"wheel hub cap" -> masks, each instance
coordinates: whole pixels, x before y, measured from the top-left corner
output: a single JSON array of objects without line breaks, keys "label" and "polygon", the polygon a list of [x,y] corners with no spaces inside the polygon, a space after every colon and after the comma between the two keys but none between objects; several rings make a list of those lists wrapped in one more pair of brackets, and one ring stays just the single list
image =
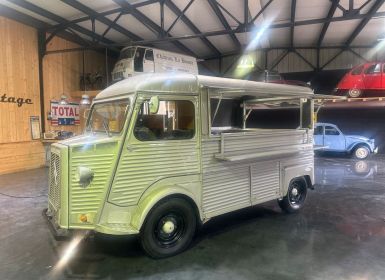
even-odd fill
[{"label": "wheel hub cap", "polygon": [[175,228],[175,224],[171,221],[166,221],[162,227],[162,231],[167,234],[170,234],[174,232]]},{"label": "wheel hub cap", "polygon": [[293,188],[291,192],[293,196],[297,196],[298,194],[298,190],[295,188]]}]

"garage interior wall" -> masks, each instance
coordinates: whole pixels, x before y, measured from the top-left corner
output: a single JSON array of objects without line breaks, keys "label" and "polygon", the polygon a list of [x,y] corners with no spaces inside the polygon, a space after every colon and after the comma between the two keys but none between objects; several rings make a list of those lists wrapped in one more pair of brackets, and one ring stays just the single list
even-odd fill
[{"label": "garage interior wall", "polygon": [[[266,70],[265,69],[277,71],[281,73],[313,72],[317,66],[317,49],[298,49],[296,50],[307,62],[294,52],[289,52],[283,49],[272,49],[266,52],[259,50],[250,53],[254,59],[256,71]],[[341,51],[339,48],[326,48],[320,50],[319,59],[319,63],[320,67],[325,66],[322,70],[327,70],[350,69],[354,66],[369,61],[382,61],[385,57],[385,48],[351,48],[352,51],[348,50]],[[234,77],[237,69],[238,62],[242,59],[242,55],[225,56],[221,59],[211,59],[201,62],[203,67],[210,72],[205,74],[219,75],[227,77]]]},{"label": "garage interior wall", "polygon": [[[0,98],[5,94],[7,98],[11,97],[18,98],[30,99],[32,104],[24,104],[20,106],[16,103],[0,102],[0,174],[15,172],[39,167],[45,164],[45,154],[43,145],[40,140],[31,140],[30,116],[37,116],[42,120],[40,113],[40,96],[38,62],[38,51],[37,30],[30,27],[4,17],[0,17],[0,41],[2,48],[0,48]],[[51,100],[60,100],[60,95],[65,94],[70,101],[79,101],[81,97],[79,81],[81,73],[83,73],[83,51],[78,51],[45,55],[43,61],[43,70],[45,114],[44,119],[47,131],[52,130],[63,130],[81,133],[81,126],[52,127],[47,119]],[[105,56],[101,53],[87,50],[84,54],[86,63],[84,68],[85,72],[105,71]],[[55,36],[47,47],[47,51],[69,48],[76,48],[80,46]]]},{"label": "garage interior wall", "polygon": [[12,172],[40,166],[44,164],[44,150],[40,141],[31,141],[30,116],[40,116],[39,78],[38,69],[38,53],[37,30],[4,17],[0,17],[0,40],[1,44],[0,53],[0,95],[9,97],[30,99],[33,104],[24,104],[19,107],[16,103],[0,102],[0,174]]}]

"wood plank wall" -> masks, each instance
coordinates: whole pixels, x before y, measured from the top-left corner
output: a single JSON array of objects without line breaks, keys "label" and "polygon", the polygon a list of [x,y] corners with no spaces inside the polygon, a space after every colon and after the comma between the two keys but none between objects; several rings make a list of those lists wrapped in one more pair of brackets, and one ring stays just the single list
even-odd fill
[{"label": "wood plank wall", "polygon": [[2,47],[0,49],[0,96],[5,94],[9,97],[21,97],[25,99],[31,99],[32,105],[25,104],[20,107],[14,103],[6,103],[0,102],[0,174],[23,170],[38,167],[44,165],[44,150],[40,141],[31,141],[30,116],[40,116],[40,107],[38,65],[37,32],[35,29],[6,18],[0,16],[0,43]]},{"label": "wood plank wall", "polygon": [[[48,113],[50,110],[50,101],[53,100],[59,101],[62,94],[66,95],[68,97],[68,101],[73,101],[77,102],[81,99],[70,94],[80,90],[80,78],[83,72],[88,73],[93,73],[98,71],[105,75],[106,70],[105,61],[105,56],[100,52],[86,50],[88,51],[79,51],[49,54],[44,57],[43,62],[43,73],[45,104],[45,112],[46,110],[45,123],[46,131],[55,130],[62,130],[71,131],[79,135],[83,130],[83,125],[77,126],[52,126],[51,123],[47,118]],[[79,45],[57,37],[54,37],[47,46],[47,51],[61,50],[65,49],[78,48]],[[83,54],[84,56],[84,70],[83,67]]]},{"label": "wood plank wall", "polygon": [[[31,141],[30,116],[40,116],[40,97],[38,63],[38,54],[37,31],[33,28],[0,16],[0,98],[4,93],[9,97],[21,97],[25,99],[30,98],[33,104],[25,104],[20,107],[13,103],[0,103],[0,174],[13,172],[40,167],[45,164],[45,157],[44,148],[40,140]],[[82,132],[82,126],[52,126],[47,119],[51,100],[59,100],[63,93],[69,97],[69,101],[79,101],[80,97],[71,97],[71,92],[79,91],[80,87],[79,82],[81,73],[83,73],[83,51],[79,51],[45,55],[43,61],[43,70],[45,115],[43,120],[46,126],[46,131],[55,130],[63,130],[72,131],[78,134]],[[103,53],[92,51],[85,51],[85,72],[105,71],[105,57]],[[47,51],[79,47],[78,45],[55,36],[47,47]],[[111,64],[109,70],[111,72]]]}]

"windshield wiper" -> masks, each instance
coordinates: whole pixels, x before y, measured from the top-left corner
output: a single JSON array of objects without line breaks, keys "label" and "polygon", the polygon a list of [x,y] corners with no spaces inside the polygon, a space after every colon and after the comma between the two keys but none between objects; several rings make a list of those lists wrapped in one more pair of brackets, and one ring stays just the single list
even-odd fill
[{"label": "windshield wiper", "polygon": [[108,137],[110,137],[109,124],[108,126],[107,119],[105,118],[103,118],[103,126],[105,130]]}]

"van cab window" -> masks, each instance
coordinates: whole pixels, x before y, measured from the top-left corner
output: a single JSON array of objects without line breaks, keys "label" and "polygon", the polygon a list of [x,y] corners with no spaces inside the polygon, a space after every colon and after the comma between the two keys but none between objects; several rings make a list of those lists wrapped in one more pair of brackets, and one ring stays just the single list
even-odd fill
[{"label": "van cab window", "polygon": [[325,126],[325,135],[338,135],[340,134],[338,130],[334,127],[330,126]]},{"label": "van cab window", "polygon": [[137,117],[137,119],[134,130],[134,134],[137,139],[141,141],[170,140],[175,140],[190,139],[194,137],[195,131],[195,110],[194,105],[191,101],[177,100],[161,100],[159,103],[159,111],[155,114],[150,114],[147,101],[143,103]]},{"label": "van cab window", "polygon": [[139,72],[143,72],[143,61],[145,50],[144,48],[137,48],[137,50],[135,54],[134,61],[134,71]]},{"label": "van cab window", "polygon": [[154,61],[153,50],[147,49],[145,53],[145,60]]},{"label": "van cab window", "polygon": [[112,133],[120,133],[124,125],[127,113],[129,109],[129,100],[120,101],[108,102],[96,104],[92,107],[87,124],[86,131],[95,132],[107,132],[107,134]]}]

